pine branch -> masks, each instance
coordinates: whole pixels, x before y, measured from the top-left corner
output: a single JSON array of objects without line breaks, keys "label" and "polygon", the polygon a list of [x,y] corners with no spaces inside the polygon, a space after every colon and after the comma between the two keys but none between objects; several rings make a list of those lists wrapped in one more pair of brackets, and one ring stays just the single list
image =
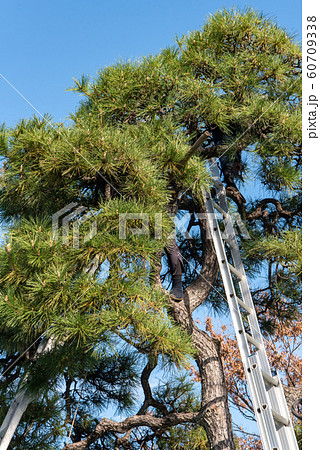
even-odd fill
[{"label": "pine branch", "polygon": [[170,428],[173,426],[185,423],[191,423],[199,421],[199,412],[193,413],[173,413],[161,418],[156,417],[150,414],[140,415],[134,415],[121,422],[117,422],[109,419],[103,418],[96,427],[95,429],[88,437],[81,441],[64,446],[62,450],[83,450],[103,436],[108,433],[125,433],[129,430],[138,427],[148,427],[154,429],[163,429]]},{"label": "pine branch", "polygon": [[[149,406],[151,406],[161,411],[165,415],[169,414],[167,409],[164,404],[159,402],[153,398],[151,388],[149,382],[150,375],[157,365],[157,359],[153,358],[149,358],[148,362],[142,372],[141,377],[141,383],[145,397],[143,404],[136,415],[141,415],[145,414]],[[125,434],[124,436],[117,438],[116,446],[120,448],[122,446],[128,445],[133,428],[130,428]]]},{"label": "pine branch", "polygon": [[301,208],[299,208],[294,211],[290,211],[283,209],[283,208],[279,200],[272,198],[267,198],[260,201],[256,208],[253,212],[247,214],[247,220],[252,221],[250,220],[255,220],[266,217],[266,215],[270,215],[265,213],[265,209],[268,204],[273,204],[276,208],[277,214],[278,212],[278,217],[284,218],[288,220],[292,219],[295,215],[300,215],[301,213]]},{"label": "pine branch", "polygon": [[[264,225],[265,231],[269,234],[273,233],[275,236],[280,237],[280,232],[277,224],[279,219],[285,219],[289,226],[293,220],[297,218],[301,217],[301,205],[291,211],[284,209],[280,201],[276,199],[272,198],[267,198],[260,201],[253,212],[247,213],[243,207],[239,210],[242,218],[244,218],[249,221],[253,222],[261,219]],[[266,208],[270,204],[274,205],[277,209],[274,211],[270,211]]]},{"label": "pine branch", "polygon": [[153,398],[152,393],[149,382],[149,378],[152,372],[155,368],[157,364],[157,360],[153,358],[149,360],[141,375],[141,384],[144,392],[145,398],[144,403],[137,414],[139,415],[144,414],[147,409],[149,405],[161,411],[164,415],[168,415],[168,411],[164,404],[158,401]]},{"label": "pine branch", "polygon": [[177,165],[178,169],[182,169],[186,164],[191,157],[198,152],[201,147],[202,144],[210,137],[210,133],[207,131],[203,133],[191,147],[184,157],[180,161]]}]

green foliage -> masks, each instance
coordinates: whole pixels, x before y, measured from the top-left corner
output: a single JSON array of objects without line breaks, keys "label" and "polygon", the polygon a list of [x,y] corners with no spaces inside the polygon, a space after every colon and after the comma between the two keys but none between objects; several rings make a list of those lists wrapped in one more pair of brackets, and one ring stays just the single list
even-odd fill
[{"label": "green foliage", "polygon": [[301,423],[297,423],[295,427],[295,432],[299,448],[299,450],[302,450],[302,427]]},{"label": "green foliage", "polygon": [[302,235],[301,230],[287,230],[282,233],[281,237],[268,236],[255,243],[251,250],[251,253],[259,254],[260,258],[262,256],[266,259],[273,259],[283,266],[283,271],[286,271],[289,278],[293,276],[297,279],[301,278],[302,272]]},{"label": "green foliage", "polygon": [[[34,220],[30,221],[24,220],[12,232],[9,243],[1,250],[0,257],[2,261],[1,270],[2,294],[0,303],[2,336],[13,351],[20,350],[44,333],[49,333],[64,341],[86,346],[107,338],[109,332],[118,334],[123,330],[125,339],[136,345],[148,348],[157,354],[175,354],[178,364],[183,363],[184,358],[192,349],[183,333],[177,327],[173,326],[165,313],[166,297],[158,290],[151,287],[145,275],[145,264],[155,250],[146,237],[132,238],[125,241],[114,238],[112,219],[103,232],[103,236],[98,236],[79,251],[64,246],[59,242],[52,241],[51,229],[48,222]],[[94,283],[83,270],[91,259],[97,255],[105,262],[108,254],[110,266],[106,280]],[[102,225],[110,216],[108,209],[101,212]],[[142,266],[132,266],[137,257],[141,259]],[[96,247],[102,238],[105,245]],[[116,248],[116,252],[113,256],[112,249]],[[159,244],[155,241],[156,251]]]},{"label": "green foliage", "polygon": [[175,450],[181,449],[188,450],[208,450],[209,446],[206,434],[204,429],[200,426],[188,425],[190,426],[185,426],[173,427],[168,430],[167,435],[159,438],[157,442],[159,450],[164,450],[169,448]]}]

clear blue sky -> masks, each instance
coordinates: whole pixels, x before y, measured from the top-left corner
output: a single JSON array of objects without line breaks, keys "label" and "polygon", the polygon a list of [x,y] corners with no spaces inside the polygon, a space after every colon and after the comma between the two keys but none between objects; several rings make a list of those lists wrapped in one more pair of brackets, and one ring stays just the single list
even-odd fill
[{"label": "clear blue sky", "polygon": [[[1,53],[0,73],[42,114],[47,112],[53,116],[54,121],[62,122],[69,113],[73,111],[80,98],[75,94],[65,90],[72,85],[72,77],[80,77],[83,73],[94,76],[99,68],[112,64],[120,59],[134,59],[147,54],[152,54],[173,43],[175,37],[201,27],[207,16],[224,7],[229,8],[234,5],[243,8],[251,6],[275,18],[279,24],[290,32],[297,34],[297,40],[301,42],[301,0],[252,0],[226,1],[164,0],[160,1],[144,0],[120,0],[112,2],[107,0],[57,0],[53,2],[41,0],[1,0],[1,27],[0,31]],[[0,123],[6,122],[9,127],[15,125],[20,118],[30,117],[34,112],[31,106],[16,93],[4,80],[0,77]]]}]

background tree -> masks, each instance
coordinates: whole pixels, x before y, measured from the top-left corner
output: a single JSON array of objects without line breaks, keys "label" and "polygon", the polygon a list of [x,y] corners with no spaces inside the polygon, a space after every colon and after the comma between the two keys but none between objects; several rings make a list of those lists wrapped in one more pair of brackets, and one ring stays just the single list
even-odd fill
[{"label": "background tree", "polygon": [[[9,404],[16,387],[24,383],[29,392],[35,392],[47,409],[53,401],[52,416],[58,414],[54,431],[45,430],[34,417],[31,427],[26,416],[15,439],[28,441],[28,433],[40,433],[38,448],[49,448],[71,429],[70,442],[64,449],[105,448],[173,448],[179,442],[180,448],[234,448],[227,387],[222,362],[221,339],[197,326],[192,315],[201,304],[219,312],[226,308],[214,252],[205,237],[205,221],[196,221],[196,214],[204,211],[200,189],[211,187],[205,161],[209,157],[226,155],[233,164],[236,185],[245,187],[254,178],[252,201],[241,202],[234,191],[227,193],[250,232],[251,240],[242,246],[246,267],[255,282],[253,296],[257,302],[261,324],[269,334],[274,331],[274,318],[290,321],[300,313],[300,287],[299,246],[301,206],[300,183],[301,149],[301,50],[286,32],[260,13],[249,9],[245,11],[220,11],[209,17],[202,29],[180,38],[174,46],[135,62],[119,63],[101,70],[93,82],[84,76],[72,89],[84,97],[69,126],[51,124],[50,118],[23,120],[13,129],[1,129],[1,154],[5,160],[1,179],[0,210],[8,231],[5,244],[0,251],[0,283],[1,349],[5,364],[2,376],[11,387],[3,402]],[[161,255],[174,226],[167,212],[191,212],[196,224],[193,228],[194,240],[189,242],[181,235],[180,244],[186,266],[184,300],[177,304],[169,298],[161,282]],[[91,219],[82,222],[82,236],[89,232],[93,221],[97,223],[97,234],[78,248],[72,245],[72,235],[53,241],[51,225],[52,214],[75,202],[91,211]],[[119,237],[119,214],[140,213],[149,218],[149,234],[131,234],[130,227],[142,225],[138,218],[127,221],[126,240]],[[194,357],[201,379],[201,399],[180,371],[187,369]],[[171,368],[171,379],[152,389],[150,381],[155,369]],[[114,403],[126,418],[119,422],[101,417],[101,408]],[[50,353],[33,358],[39,342],[50,336],[56,344]],[[211,134],[199,153],[191,155],[190,147],[205,131]],[[157,233],[157,219],[162,216],[162,235]]]}]

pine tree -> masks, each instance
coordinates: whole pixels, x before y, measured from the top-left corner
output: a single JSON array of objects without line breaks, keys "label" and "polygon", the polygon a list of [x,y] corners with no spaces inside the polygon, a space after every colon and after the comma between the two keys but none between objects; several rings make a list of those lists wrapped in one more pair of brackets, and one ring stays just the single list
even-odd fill
[{"label": "pine tree", "polygon": [[[254,175],[256,191],[252,201],[239,201],[235,191],[229,190],[230,203],[241,215],[252,239],[241,243],[246,266],[252,277],[266,275],[266,279],[254,288],[253,296],[258,300],[260,323],[268,333],[273,333],[273,315],[284,321],[294,318],[300,311],[301,131],[301,53],[292,36],[257,11],[221,10],[208,18],[202,29],[179,38],[174,46],[135,62],[120,62],[101,70],[93,82],[84,76],[71,89],[84,97],[68,126],[54,124],[49,116],[22,121],[14,128],[1,130],[1,154],[4,159],[0,191],[0,212],[7,231],[5,243],[0,250],[0,304],[1,352],[4,363],[3,378],[10,388],[4,401],[8,406],[18,384],[42,401],[57,419],[53,432],[37,428],[37,418],[23,419],[15,443],[32,431],[40,442],[37,448],[63,443],[72,423],[71,442],[64,449],[157,448],[192,448],[235,449],[228,403],[228,392],[221,359],[221,342],[195,324],[193,313],[202,304],[220,313],[225,307],[215,254],[205,237],[206,221],[196,219],[197,213],[204,212],[201,189],[211,187],[205,159],[227,155],[233,164],[235,180],[241,191]],[[163,249],[168,243],[174,226],[169,213],[190,212],[195,239],[178,238],[185,264],[185,301],[174,303],[164,288],[166,276]],[[58,227],[58,238],[52,234],[52,217],[68,205],[81,205],[68,230]],[[202,380],[201,399],[181,373],[195,360]],[[158,368],[169,368],[173,378],[152,389],[149,379]],[[114,404],[127,418],[121,422],[100,417],[99,409]],[[35,357],[40,341],[51,338],[55,344],[51,351]],[[206,132],[209,137],[196,154],[190,148]],[[81,226],[79,241],[74,241],[76,225]],[[139,387],[143,392],[140,404],[136,398]],[[120,217],[129,219],[122,224],[122,235],[119,229]],[[132,228],[141,228],[142,234],[132,233]],[[260,198],[261,185],[268,196]]]}]

